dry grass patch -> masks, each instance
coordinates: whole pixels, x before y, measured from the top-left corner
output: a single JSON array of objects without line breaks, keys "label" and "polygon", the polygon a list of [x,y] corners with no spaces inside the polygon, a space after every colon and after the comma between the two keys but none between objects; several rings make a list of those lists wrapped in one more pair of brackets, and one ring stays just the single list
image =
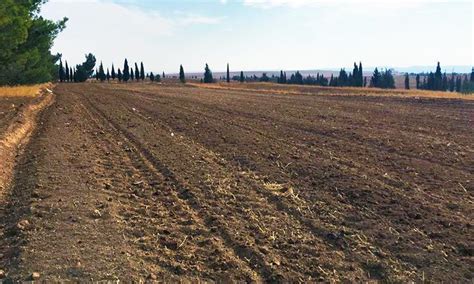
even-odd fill
[{"label": "dry grass patch", "polygon": [[9,87],[11,86],[0,87],[0,97],[35,97],[39,95],[40,94],[40,90],[47,87],[51,87],[49,86],[52,84],[48,83],[46,84],[42,84],[23,86],[19,86]]}]

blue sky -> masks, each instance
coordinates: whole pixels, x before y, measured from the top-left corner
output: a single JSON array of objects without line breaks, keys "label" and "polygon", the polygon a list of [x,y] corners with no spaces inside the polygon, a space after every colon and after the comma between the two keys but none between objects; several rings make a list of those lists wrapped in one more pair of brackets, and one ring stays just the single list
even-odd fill
[{"label": "blue sky", "polygon": [[354,61],[362,61],[365,66],[381,66],[402,67],[426,65],[435,65],[438,60],[444,65],[473,65],[473,23],[474,13],[472,0],[442,2],[425,0],[341,0],[188,0],[184,1],[120,0],[51,0],[43,6],[42,15],[54,20],[66,16],[70,19],[67,29],[56,40],[54,51],[59,52],[71,63],[81,63],[86,52],[92,52],[107,65],[113,63],[121,67],[126,56],[132,62],[144,62],[148,70],[154,71],[177,72],[181,63],[188,72],[201,71],[207,62],[214,71],[223,71],[229,61],[232,70],[290,70],[329,69],[351,66]]}]

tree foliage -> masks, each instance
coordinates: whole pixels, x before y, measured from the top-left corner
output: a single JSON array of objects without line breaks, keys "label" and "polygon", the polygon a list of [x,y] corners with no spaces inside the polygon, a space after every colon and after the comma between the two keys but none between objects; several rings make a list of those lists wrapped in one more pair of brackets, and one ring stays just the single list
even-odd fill
[{"label": "tree foliage", "polygon": [[50,81],[59,77],[58,68],[56,62],[62,57],[58,54],[54,56],[50,51],[54,40],[58,34],[65,28],[66,18],[58,22],[53,22],[44,18],[39,15],[40,7],[46,0],[0,0],[0,85],[9,85],[38,83]]}]

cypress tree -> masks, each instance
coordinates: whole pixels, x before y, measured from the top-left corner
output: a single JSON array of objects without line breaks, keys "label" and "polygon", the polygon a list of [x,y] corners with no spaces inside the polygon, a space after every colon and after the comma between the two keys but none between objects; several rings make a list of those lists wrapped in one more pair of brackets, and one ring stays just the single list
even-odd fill
[{"label": "cypress tree", "polygon": [[165,72],[162,72],[162,76],[164,80],[165,77],[166,79]]},{"label": "cypress tree", "polygon": [[110,76],[111,78],[110,73],[108,67],[107,70],[106,77],[107,81],[110,81]]},{"label": "cypress tree", "polygon": [[206,62],[204,77],[204,83],[213,83],[214,81],[213,77],[212,72],[209,67],[207,63]]},{"label": "cypress tree", "polygon": [[367,85],[367,77],[364,77],[363,82],[363,86],[366,87]]},{"label": "cypress tree", "polygon": [[448,89],[448,79],[446,73],[443,74],[442,85],[442,91],[447,91]]},{"label": "cypress tree", "polygon": [[97,68],[95,70],[95,78],[98,82],[99,78],[99,72]]},{"label": "cypress tree", "polygon": [[359,86],[359,72],[357,64],[354,62],[353,74],[351,79],[349,80],[350,84],[350,85],[355,86]]},{"label": "cypress tree", "polygon": [[60,59],[59,69],[58,74],[59,72],[59,78],[60,82],[64,82],[65,78],[65,72],[64,67],[62,61],[62,59]]},{"label": "cypress tree", "polygon": [[75,81],[73,79],[73,70],[71,66],[70,68],[70,72],[69,70],[70,78],[70,82],[71,82]]},{"label": "cypress tree", "polygon": [[152,73],[154,72],[150,72],[150,73],[149,77],[151,82],[154,82],[155,78],[154,74]]},{"label": "cypress tree", "polygon": [[456,92],[460,93],[461,92],[462,84],[462,80],[461,76],[457,76],[456,81],[456,87],[455,85]]},{"label": "cypress tree", "polygon": [[106,80],[106,74],[105,74],[102,62],[101,61],[99,68],[99,78],[101,82],[102,82]]},{"label": "cypress tree", "polygon": [[227,62],[227,75],[226,79],[227,83],[230,83],[230,74],[229,65]]},{"label": "cypress tree", "polygon": [[130,78],[132,82],[134,79],[134,73],[133,68],[130,68]]},{"label": "cypress tree", "polygon": [[180,67],[179,78],[182,83],[185,83],[186,82],[185,77],[184,69],[182,65],[180,65]]},{"label": "cypress tree", "polygon": [[68,82],[69,82],[70,78],[69,66],[68,65],[67,60],[65,63],[65,74],[66,72],[65,77],[65,81]]},{"label": "cypress tree", "polygon": [[420,89],[420,76],[418,73],[416,76],[416,89]]},{"label": "cypress tree", "polygon": [[126,58],[124,62],[123,73],[123,81],[126,82],[130,79],[130,74],[129,70],[130,70],[128,63],[128,61]]},{"label": "cypress tree", "polygon": [[405,75],[405,89],[408,89],[406,90],[410,89],[409,76],[407,72]]},{"label": "cypress tree", "polygon": [[111,76],[112,80],[115,80],[116,78],[116,74],[114,66],[114,64],[112,64]]},{"label": "cypress tree", "polygon": [[441,71],[440,62],[438,62],[437,65],[436,71],[434,75],[434,80],[432,86],[432,90],[442,90],[443,86],[442,85],[442,75]]},{"label": "cypress tree", "polygon": [[241,70],[240,77],[240,82],[243,83],[245,82],[244,72],[242,71]]},{"label": "cypress tree", "polygon": [[470,77],[470,82],[474,82],[474,68],[473,66]]},{"label": "cypress tree", "polygon": [[145,72],[143,62],[141,62],[140,71],[140,78],[143,82],[145,78]]},{"label": "cypress tree", "polygon": [[378,70],[378,68],[375,68],[372,78],[371,77],[370,87],[380,87],[381,76]]},{"label": "cypress tree", "polygon": [[139,81],[140,77],[140,71],[138,67],[137,63],[135,63],[135,77],[136,81]]},{"label": "cypress tree", "polygon": [[449,81],[449,91],[454,92],[455,88],[455,77],[453,73]]},{"label": "cypress tree", "polygon": [[359,62],[358,78],[359,86],[362,87],[367,84],[365,82],[364,84],[364,80],[366,82],[365,78],[363,74],[363,69],[362,64],[363,63]]},{"label": "cypress tree", "polygon": [[119,67],[117,73],[117,77],[120,83],[121,81],[122,83],[123,77],[123,75],[120,68]]}]

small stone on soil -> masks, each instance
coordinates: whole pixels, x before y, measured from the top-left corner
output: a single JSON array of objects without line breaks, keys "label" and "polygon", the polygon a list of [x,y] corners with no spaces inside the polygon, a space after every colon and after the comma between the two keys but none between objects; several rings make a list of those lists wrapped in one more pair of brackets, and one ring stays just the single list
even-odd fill
[{"label": "small stone on soil", "polygon": [[40,277],[40,273],[36,272],[34,272],[30,275],[30,279],[33,280],[38,280]]},{"label": "small stone on soil", "polygon": [[6,274],[5,271],[0,269],[0,279],[1,279],[5,278]]}]

